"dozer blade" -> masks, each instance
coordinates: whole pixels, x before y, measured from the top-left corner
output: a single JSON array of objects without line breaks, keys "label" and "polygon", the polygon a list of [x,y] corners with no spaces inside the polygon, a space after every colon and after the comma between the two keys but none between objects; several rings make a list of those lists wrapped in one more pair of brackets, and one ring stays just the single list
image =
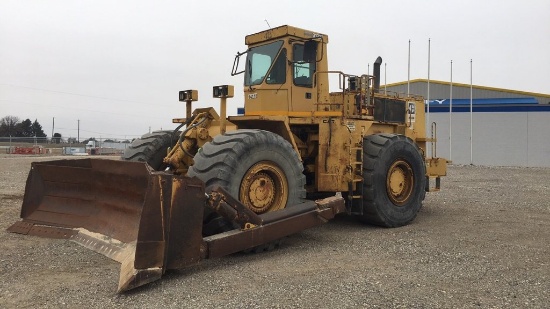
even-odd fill
[{"label": "dozer blade", "polygon": [[198,263],[201,259],[202,231],[202,220],[205,197],[204,183],[197,179],[153,171],[146,163],[97,159],[63,160],[33,163],[27,180],[21,214],[22,221],[16,223],[7,230],[12,232],[54,238],[67,238],[121,263],[121,270],[118,291],[125,291],[159,279],[166,269],[179,269]]}]

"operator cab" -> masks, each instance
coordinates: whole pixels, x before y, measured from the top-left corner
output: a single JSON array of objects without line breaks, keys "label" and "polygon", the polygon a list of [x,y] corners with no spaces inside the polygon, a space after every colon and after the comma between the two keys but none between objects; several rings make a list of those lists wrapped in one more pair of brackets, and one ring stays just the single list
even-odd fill
[{"label": "operator cab", "polygon": [[[328,84],[328,79],[316,74],[320,70],[326,71],[326,46],[328,39],[327,35],[318,34],[305,30],[289,26],[283,26],[247,36],[245,41],[249,48],[246,52],[237,54],[234,64],[232,75],[244,74],[245,115],[291,115],[295,112],[315,111],[318,96],[317,85],[321,79],[323,83]],[[240,58],[246,54],[244,69],[238,73]]]}]

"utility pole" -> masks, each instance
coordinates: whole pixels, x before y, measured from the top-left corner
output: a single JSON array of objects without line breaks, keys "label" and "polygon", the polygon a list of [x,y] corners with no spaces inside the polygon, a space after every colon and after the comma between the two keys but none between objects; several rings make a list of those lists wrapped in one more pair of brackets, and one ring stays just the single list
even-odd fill
[{"label": "utility pole", "polygon": [[52,122],[52,129],[51,142],[53,143],[54,132],[55,122],[55,117],[53,117]]},{"label": "utility pole", "polygon": [[79,143],[79,131],[80,125],[80,121],[78,118],[77,136],[77,143]]}]

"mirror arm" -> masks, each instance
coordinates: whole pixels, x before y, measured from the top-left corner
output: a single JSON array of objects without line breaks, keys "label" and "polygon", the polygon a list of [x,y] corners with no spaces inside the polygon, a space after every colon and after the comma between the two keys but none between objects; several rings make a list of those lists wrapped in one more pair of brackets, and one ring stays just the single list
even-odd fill
[{"label": "mirror arm", "polygon": [[237,54],[235,57],[231,73],[231,77],[232,76],[238,75],[245,72],[244,68],[242,71],[237,72],[239,66],[240,58],[243,55],[249,52],[247,51],[240,53],[242,52],[237,52]]}]

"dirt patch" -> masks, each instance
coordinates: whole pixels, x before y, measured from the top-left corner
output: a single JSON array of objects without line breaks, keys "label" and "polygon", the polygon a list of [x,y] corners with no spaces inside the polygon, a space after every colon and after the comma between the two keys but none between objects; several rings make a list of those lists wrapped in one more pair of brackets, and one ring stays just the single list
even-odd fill
[{"label": "dirt patch", "polygon": [[7,233],[5,229],[18,219],[26,178],[32,161],[54,159],[35,157],[0,156],[0,268],[0,302],[3,307],[80,307],[103,308],[107,307],[240,308],[268,307],[345,308],[371,307],[440,308],[547,308],[550,300],[550,169],[524,168],[496,168],[461,166],[451,166],[440,193],[429,193],[416,220],[410,225],[395,229],[385,229],[361,224],[353,218],[341,216],[329,223],[289,237],[279,250],[261,254],[237,254],[203,263],[191,269],[171,272],[162,280],[122,295],[115,295],[118,278],[119,264],[69,241],[38,238]]}]

